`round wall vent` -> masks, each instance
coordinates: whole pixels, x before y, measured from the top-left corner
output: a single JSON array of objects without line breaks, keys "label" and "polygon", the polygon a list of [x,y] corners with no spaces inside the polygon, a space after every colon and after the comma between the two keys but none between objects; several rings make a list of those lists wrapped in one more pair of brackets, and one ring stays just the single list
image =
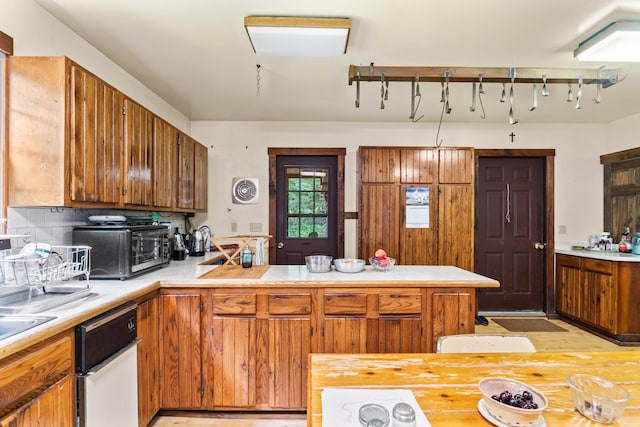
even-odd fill
[{"label": "round wall vent", "polygon": [[233,178],[232,189],[232,200],[234,204],[258,204],[258,178]]}]

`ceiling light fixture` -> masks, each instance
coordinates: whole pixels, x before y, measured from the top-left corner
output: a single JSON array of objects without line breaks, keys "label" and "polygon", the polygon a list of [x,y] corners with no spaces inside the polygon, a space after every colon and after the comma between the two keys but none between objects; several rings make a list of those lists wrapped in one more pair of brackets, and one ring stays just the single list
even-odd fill
[{"label": "ceiling light fixture", "polygon": [[579,44],[578,48],[574,50],[574,57],[581,61],[600,61],[623,62],[640,62],[640,20],[617,20],[606,26]]},{"label": "ceiling light fixture", "polygon": [[244,18],[244,24],[254,50],[257,55],[268,56],[338,56],[346,53],[351,21],[347,18],[290,17],[258,16],[249,16]]}]

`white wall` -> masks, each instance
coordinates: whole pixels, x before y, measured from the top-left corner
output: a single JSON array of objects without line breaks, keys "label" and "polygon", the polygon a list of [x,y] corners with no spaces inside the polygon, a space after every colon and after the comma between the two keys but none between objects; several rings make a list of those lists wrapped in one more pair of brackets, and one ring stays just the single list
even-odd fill
[{"label": "white wall", "polygon": [[155,94],[112,61],[57,20],[32,0],[2,0],[2,13],[0,13],[0,30],[14,39],[14,55],[27,56],[67,56],[96,75],[121,91],[128,96],[185,132],[190,133],[190,126],[189,119]]},{"label": "white wall", "polygon": [[[191,124],[193,136],[209,147],[209,214],[196,216],[195,223],[209,225],[217,236],[250,233],[249,223],[262,223],[264,233],[268,232],[268,172],[267,147],[343,147],[347,149],[345,180],[345,210],[352,211],[357,210],[356,189],[356,154],[358,146],[373,145],[406,146],[434,146],[437,128],[435,123],[405,123],[275,122],[195,122]],[[555,215],[556,225],[555,238],[558,243],[585,243],[589,234],[600,233],[603,221],[602,204],[602,169],[598,157],[606,151],[606,125],[551,124],[537,125],[522,123],[512,127],[507,124],[464,124],[444,123],[440,133],[444,146],[471,146],[477,148],[511,148],[515,149],[538,148],[555,149]],[[238,176],[256,177],[260,180],[259,205],[233,205],[231,199],[231,179]],[[355,221],[351,220],[345,226],[345,256],[355,256]],[[566,228],[566,234],[559,234],[557,230],[563,224]],[[237,223],[237,231],[231,231],[231,223]],[[516,134],[513,144],[509,135],[512,131]]]}]

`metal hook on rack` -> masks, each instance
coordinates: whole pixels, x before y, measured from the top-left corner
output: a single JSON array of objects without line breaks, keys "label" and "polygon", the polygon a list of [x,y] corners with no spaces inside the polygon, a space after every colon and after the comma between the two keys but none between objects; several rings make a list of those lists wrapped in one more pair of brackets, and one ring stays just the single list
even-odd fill
[{"label": "metal hook on rack", "polygon": [[514,118],[514,83],[516,76],[516,68],[509,68],[509,76],[511,80],[511,84],[509,94],[509,106],[510,104],[509,113],[509,124],[514,125],[518,123],[518,120]]},{"label": "metal hook on rack", "polygon": [[450,114],[452,110],[452,109],[449,104],[449,78],[451,77],[451,73],[448,69],[444,72],[445,84],[445,110],[446,114]]},{"label": "metal hook on rack", "polygon": [[486,117],[482,99],[482,95],[485,94],[483,87],[483,75],[479,73],[478,77],[479,81],[478,92],[478,99],[480,103],[482,111],[481,118],[481,119],[485,119]]},{"label": "metal hook on rack", "polygon": [[[418,119],[414,119],[421,101],[421,96],[419,82],[419,75],[416,75],[415,79],[412,83],[411,94],[411,113],[409,117],[413,123],[417,122],[425,116],[421,115]],[[417,99],[417,104],[416,102]]]},{"label": "metal hook on rack", "polygon": [[477,93],[476,81],[472,82],[472,100],[471,105],[469,108],[469,109],[471,112],[475,112],[476,108],[476,91]]},{"label": "metal hook on rack", "polygon": [[548,94],[550,94],[547,88],[546,83],[547,79],[547,75],[543,73],[542,78],[543,83],[541,91],[541,95],[545,97],[550,95]]},{"label": "metal hook on rack", "polygon": [[572,87],[571,83],[568,83],[568,90],[567,97],[566,101],[568,102],[572,102],[573,100],[573,96]]},{"label": "metal hook on rack", "polygon": [[360,104],[360,71],[357,71],[356,74],[356,94],[355,107],[358,108],[359,108]]},{"label": "metal hook on rack", "polygon": [[[385,80],[386,74],[387,73],[383,72],[381,74],[381,98],[380,109],[384,109],[385,107],[384,101],[388,98],[385,95]],[[388,81],[387,84],[388,86]]]},{"label": "metal hook on rack", "polygon": [[578,80],[578,89],[576,99],[576,103],[575,108],[577,109],[581,109],[580,101],[582,94],[583,76],[581,75],[579,75]]},{"label": "metal hook on rack", "polygon": [[596,93],[596,97],[591,100],[598,105],[601,101],[601,92],[602,84],[600,78],[601,80],[601,71],[603,67],[600,67],[597,71],[597,76]]}]

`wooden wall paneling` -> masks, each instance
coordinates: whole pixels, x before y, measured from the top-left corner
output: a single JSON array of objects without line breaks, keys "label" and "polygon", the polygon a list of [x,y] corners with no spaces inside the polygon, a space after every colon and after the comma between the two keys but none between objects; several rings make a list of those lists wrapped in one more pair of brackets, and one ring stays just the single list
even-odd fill
[{"label": "wooden wall paneling", "polygon": [[426,148],[402,148],[399,150],[400,160],[400,182],[403,183],[429,184],[437,181],[438,173],[438,155],[436,149]]}]

